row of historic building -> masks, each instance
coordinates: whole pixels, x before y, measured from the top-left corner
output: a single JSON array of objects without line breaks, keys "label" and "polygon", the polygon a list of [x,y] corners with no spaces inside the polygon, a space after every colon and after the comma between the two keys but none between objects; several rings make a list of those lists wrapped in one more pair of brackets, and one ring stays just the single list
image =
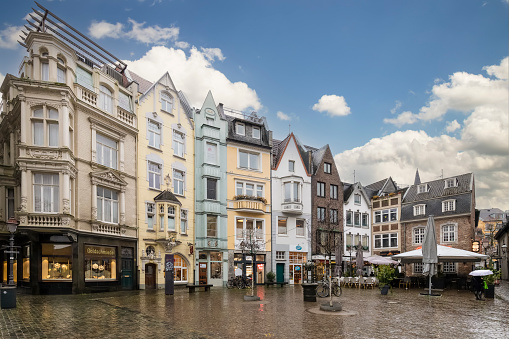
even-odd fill
[{"label": "row of historic building", "polygon": [[[201,108],[192,108],[183,93],[178,91],[168,72],[155,82],[151,82],[128,70],[123,63],[101,48],[79,48],[44,29],[42,24],[39,30],[30,32],[22,43],[27,51],[17,76],[8,74],[1,85],[2,105],[0,120],[0,221],[3,243],[9,238],[5,224],[12,217],[19,223],[15,236],[16,245],[20,247],[14,266],[15,283],[33,293],[77,293],[91,291],[162,287],[164,283],[164,253],[174,253],[174,280],[176,284],[203,283],[224,286],[237,267],[261,284],[269,271],[274,271],[277,280],[300,284],[308,261],[321,265],[327,260],[335,261],[335,247],[343,246],[344,267],[361,247],[365,255],[388,255],[414,249],[421,245],[428,214],[435,214],[438,243],[471,250],[475,223],[475,187],[472,173],[421,183],[417,172],[414,184],[402,189],[390,178],[368,185],[342,183],[329,145],[319,148],[303,145],[292,132],[283,140],[275,140],[265,118],[233,110],[215,102],[209,91]],[[469,268],[461,263],[444,263],[444,272],[463,272]],[[2,252],[3,281],[8,278],[7,254]],[[423,268],[415,264],[406,268],[417,274]]]}]

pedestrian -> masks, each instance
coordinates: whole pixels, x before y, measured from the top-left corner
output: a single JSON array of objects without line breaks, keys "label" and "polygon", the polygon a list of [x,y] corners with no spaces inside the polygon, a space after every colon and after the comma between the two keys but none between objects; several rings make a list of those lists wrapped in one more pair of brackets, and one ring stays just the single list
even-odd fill
[{"label": "pedestrian", "polygon": [[483,290],[484,286],[482,279],[482,277],[478,276],[474,276],[472,280],[472,285],[474,290],[474,294],[475,294],[477,300],[482,300],[483,298]]}]

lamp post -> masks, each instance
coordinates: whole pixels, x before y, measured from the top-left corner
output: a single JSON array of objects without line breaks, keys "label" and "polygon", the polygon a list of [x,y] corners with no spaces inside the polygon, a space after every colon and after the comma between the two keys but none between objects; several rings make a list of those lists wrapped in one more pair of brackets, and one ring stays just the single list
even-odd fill
[{"label": "lamp post", "polygon": [[13,266],[14,256],[17,252],[16,250],[15,252],[14,241],[14,233],[16,232],[18,224],[17,220],[15,218],[11,217],[7,222],[7,229],[10,233],[9,246],[9,251],[5,251],[10,254],[9,255],[9,273],[7,286],[15,286],[14,279]]}]

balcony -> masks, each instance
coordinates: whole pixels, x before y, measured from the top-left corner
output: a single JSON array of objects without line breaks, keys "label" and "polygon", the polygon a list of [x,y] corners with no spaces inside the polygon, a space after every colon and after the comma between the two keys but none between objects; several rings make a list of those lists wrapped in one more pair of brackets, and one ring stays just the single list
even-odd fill
[{"label": "balcony", "polygon": [[294,201],[286,200],[281,204],[283,214],[284,213],[286,213],[299,215],[303,213],[303,206],[302,202],[298,201]]},{"label": "balcony", "polygon": [[54,214],[48,214],[44,213],[38,214],[27,214],[25,215],[20,213],[17,214],[20,221],[20,226],[42,228],[40,227],[49,228],[73,228],[74,223],[68,215]]},{"label": "balcony", "polygon": [[262,198],[243,196],[235,196],[233,202],[230,202],[229,206],[233,208],[238,211],[243,211],[253,213],[258,213],[262,214],[266,212],[266,199]]}]

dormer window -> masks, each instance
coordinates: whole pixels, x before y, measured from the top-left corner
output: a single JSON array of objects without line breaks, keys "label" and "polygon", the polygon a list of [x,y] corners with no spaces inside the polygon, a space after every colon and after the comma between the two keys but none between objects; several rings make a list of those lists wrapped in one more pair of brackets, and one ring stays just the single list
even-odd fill
[{"label": "dormer window", "polygon": [[295,161],[291,160],[289,160],[288,165],[289,172],[294,172],[295,170]]},{"label": "dormer window", "polygon": [[457,179],[455,178],[450,178],[445,180],[445,188],[457,187],[458,186]]},{"label": "dormer window", "polygon": [[245,125],[242,123],[238,123],[238,122],[235,124],[236,134],[245,136]]},{"label": "dormer window", "polygon": [[419,205],[415,205],[414,208],[414,216],[425,215],[425,209],[426,205],[425,204],[421,204]]},{"label": "dormer window", "polygon": [[423,193],[428,192],[429,188],[430,187],[426,184],[421,184],[417,186],[417,191],[418,195],[419,193]]},{"label": "dormer window", "polygon": [[442,202],[442,212],[455,211],[455,204],[456,200],[452,199],[451,200],[447,200]]},{"label": "dormer window", "polygon": [[361,195],[359,194],[354,194],[354,202],[356,205],[360,205],[361,203]]},{"label": "dormer window", "polygon": [[256,139],[260,139],[260,128],[258,127],[253,127],[252,130],[252,137]]}]

